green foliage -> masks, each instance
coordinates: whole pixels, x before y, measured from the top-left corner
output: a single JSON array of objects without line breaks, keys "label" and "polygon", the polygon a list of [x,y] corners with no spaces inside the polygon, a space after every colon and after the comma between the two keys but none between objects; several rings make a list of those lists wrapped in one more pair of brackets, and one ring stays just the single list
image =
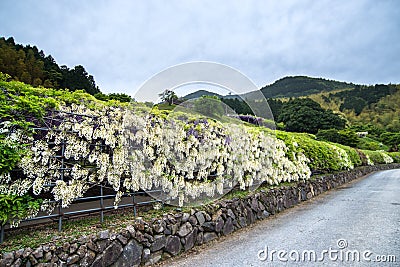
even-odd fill
[{"label": "green foliage", "polygon": [[251,109],[248,104],[244,101],[240,100],[237,98],[230,98],[232,99],[226,98],[221,98],[222,102],[229,106],[236,114],[245,114],[254,115],[253,111]]},{"label": "green foliage", "polygon": [[33,199],[31,196],[27,195],[20,196],[16,195],[8,195],[0,194],[0,224],[3,225],[8,222],[19,221],[23,219],[27,218],[38,211],[42,203],[42,199]]},{"label": "green foliage", "polygon": [[6,39],[2,36],[0,39],[0,72],[6,73],[10,75],[16,80],[35,86],[43,86],[49,88],[54,88],[58,89],[67,88],[73,91],[82,89],[92,95],[100,92],[99,88],[96,85],[93,76],[87,73],[83,66],[79,65],[70,70],[67,66],[58,66],[52,56],[45,56],[44,51],[39,51],[37,47],[28,45],[24,46],[15,43],[12,37]]},{"label": "green foliage", "polygon": [[371,161],[375,164],[386,164],[386,158],[390,156],[385,152],[381,151],[380,151],[362,150],[363,153],[368,156]]},{"label": "green foliage", "polygon": [[5,73],[5,74],[1,72],[0,73],[0,81],[6,82],[10,81],[12,77],[9,75]]},{"label": "green foliage", "polygon": [[388,85],[378,84],[374,86],[364,86],[356,85],[353,90],[348,90],[340,92],[330,95],[330,98],[339,98],[344,100],[343,104],[340,107],[341,112],[346,109],[355,111],[356,115],[359,115],[364,108],[373,103],[377,103],[380,99],[388,95],[395,93],[398,90],[392,85]]},{"label": "green foliage", "polygon": [[285,103],[278,99],[274,99],[270,98],[271,99],[267,99],[268,104],[275,119],[279,118],[280,113],[281,115],[282,106]]},{"label": "green foliage", "polygon": [[107,101],[109,100],[108,95],[100,92],[101,93],[97,93],[93,96],[97,99],[103,101]]},{"label": "green foliage", "polygon": [[393,133],[387,132],[381,134],[380,139],[382,142],[390,147],[390,151],[399,151],[400,145],[400,133]]},{"label": "green foliage", "polygon": [[339,109],[340,111],[349,110],[354,110],[355,114],[358,115],[362,112],[362,110],[366,107],[368,103],[363,99],[359,97],[350,96],[350,97],[344,99],[344,101],[341,105]]},{"label": "green foliage", "polygon": [[400,163],[400,152],[389,152],[388,155],[392,157],[395,163]]},{"label": "green foliage", "polygon": [[20,160],[24,152],[23,147],[19,144],[15,143],[11,144],[5,140],[5,136],[4,135],[0,135],[0,174],[6,173],[10,171],[15,168],[15,167]]},{"label": "green foliage", "polygon": [[303,138],[301,139],[296,139],[300,142],[299,145],[302,149],[302,151],[306,156],[306,157],[310,159],[310,167],[313,171],[322,172],[328,172],[332,170],[336,171],[341,170],[341,168],[334,152],[327,143],[315,141],[311,139]]},{"label": "green foliage", "polygon": [[159,95],[161,98],[161,100],[166,102],[170,105],[174,104],[174,100],[177,100],[178,98],[174,91],[166,89],[167,90],[163,90],[165,91],[159,94]]},{"label": "green foliage", "polygon": [[[313,94],[308,96],[319,103],[325,108],[329,108],[337,112],[342,112],[353,128],[359,128],[354,131],[367,131],[374,137],[378,138],[383,131],[400,132],[400,85],[387,84],[389,85],[379,85],[369,86],[357,85],[353,89],[341,90],[337,92]],[[375,132],[379,128],[381,132]],[[366,128],[370,128],[368,131]]]},{"label": "green foliage", "polygon": [[122,93],[112,93],[108,94],[109,101],[110,100],[116,100],[122,102],[129,102],[133,101],[133,98],[129,95]]},{"label": "green foliage", "polygon": [[294,158],[293,152],[295,154],[298,152],[300,152],[300,150],[298,147],[298,145],[294,136],[295,135],[282,131],[276,131],[276,137],[281,140],[284,141],[285,144],[288,149],[287,153],[286,151],[286,156],[291,160],[295,159]]},{"label": "green foliage", "polygon": [[[362,154],[359,150],[352,147],[340,144],[332,144],[334,145],[344,150],[345,150],[351,161],[354,166],[357,167],[355,166],[367,165],[367,163],[365,155]],[[365,158],[364,162],[363,159],[363,158]]]},{"label": "green foliage", "polygon": [[73,91],[78,90],[84,90],[88,93],[92,95],[100,92],[99,88],[96,85],[93,76],[88,74],[84,67],[80,65],[76,65],[73,69],[69,69],[68,67],[64,66],[61,67],[61,73],[63,77],[61,84],[61,88],[67,88]]},{"label": "green foliage", "polygon": [[94,97],[99,100],[106,101],[112,100],[116,100],[123,103],[128,103],[134,100],[133,99],[131,96],[123,93],[116,93],[104,94],[100,92],[95,94]]},{"label": "green foliage", "polygon": [[[10,122],[15,130],[20,130],[23,134],[29,136],[32,132],[28,129],[31,124],[27,119],[35,118],[41,120],[48,110],[57,109],[60,104],[79,104],[84,103],[89,107],[95,108],[97,107],[101,108],[105,105],[123,105],[120,103],[112,103],[116,101],[111,101],[104,103],[99,101],[92,96],[81,90],[71,92],[67,90],[60,90],[44,88],[35,88],[21,82],[13,81],[9,81],[9,75],[0,72],[0,124],[6,121]],[[18,143],[7,139],[8,132],[0,132],[0,173],[7,172],[14,168],[26,149]],[[4,126],[1,131],[4,131]]]},{"label": "green foliage", "polygon": [[216,93],[205,90],[198,90],[194,92],[184,96],[183,99],[186,100],[195,99],[199,98],[203,96],[217,96],[218,98],[222,98],[222,96]]},{"label": "green foliage", "polygon": [[201,98],[194,100],[194,111],[195,111],[205,116],[210,117],[219,117],[223,115],[224,113],[224,109],[222,101],[217,97],[215,96],[202,96]]},{"label": "green foliage", "polygon": [[104,102],[98,100],[83,90],[77,90],[72,92],[68,90],[61,90],[39,87],[41,88],[35,88],[29,85],[15,81],[6,82],[5,74],[0,73],[0,117],[3,121],[6,119],[10,121],[25,120],[27,116],[33,116],[37,118],[41,118],[45,114],[46,110],[57,109],[60,104],[83,104],[94,108],[98,107],[101,108],[105,105],[117,106],[121,106],[121,103],[116,103],[112,101]]},{"label": "green foliage", "polygon": [[367,137],[362,137],[364,138],[360,138],[358,144],[357,143],[357,148],[365,150],[374,150],[372,151],[379,150],[384,150],[386,151],[390,148],[381,142],[371,138]]},{"label": "green foliage", "polygon": [[[362,113],[358,116],[353,118],[354,123],[362,124],[368,121],[373,125],[381,129],[392,132],[400,132],[400,85],[398,85],[394,88],[397,88],[397,91],[393,93],[382,98],[376,103],[371,104],[368,108],[364,109]],[[376,136],[379,137],[379,135]]]},{"label": "green foliage", "polygon": [[377,127],[379,126],[370,123],[366,124],[364,123],[359,123],[351,125],[350,129],[356,132],[368,132],[368,137],[375,139],[378,139],[381,135],[381,134],[385,132],[385,130],[381,127]]},{"label": "green foliage", "polygon": [[329,129],[333,128],[338,129],[344,129],[345,125],[345,120],[340,117],[329,110],[325,110],[316,102],[308,98],[303,99],[296,99],[290,100],[283,104],[281,112],[277,120],[279,122],[283,122],[285,125],[285,130],[293,132],[304,132],[316,134],[320,129]]},{"label": "green foliage", "polygon": [[[290,155],[293,151],[294,153],[301,152],[310,160],[309,165],[310,169],[315,173],[322,172],[326,173],[332,171],[336,171],[346,169],[350,167],[344,164],[343,159],[338,152],[338,148],[336,145],[316,140],[314,136],[309,134],[289,133],[285,132],[277,131],[276,136],[279,139],[283,140],[285,144],[289,149],[287,155],[290,159]],[[358,165],[359,161],[355,155],[351,151],[352,155],[348,158],[355,158],[351,160]]]},{"label": "green foliage", "polygon": [[347,146],[356,147],[358,143],[359,139],[355,132],[351,130],[347,129],[343,130],[330,129],[326,130],[319,130],[316,136],[319,140],[332,142],[340,144]]},{"label": "green foliage", "polygon": [[173,111],[176,107],[178,105],[173,104],[169,105],[168,103],[160,103],[155,105],[151,108],[155,109],[156,108],[158,110],[169,111]]},{"label": "green foliage", "polygon": [[366,166],[369,165],[369,160],[365,153],[363,153],[363,151],[359,149],[355,149],[357,153],[358,154],[360,159],[362,163],[361,164],[362,166]]}]

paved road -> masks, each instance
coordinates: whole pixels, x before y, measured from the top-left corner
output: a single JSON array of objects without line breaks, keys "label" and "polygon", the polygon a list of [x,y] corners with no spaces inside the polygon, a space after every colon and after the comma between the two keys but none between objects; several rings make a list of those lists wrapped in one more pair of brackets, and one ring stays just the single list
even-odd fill
[{"label": "paved road", "polygon": [[[242,229],[231,235],[187,255],[165,262],[164,266],[188,266],[192,267],[211,266],[400,266],[400,170],[389,170],[378,172],[353,182],[279,214],[256,224],[248,229]],[[397,262],[388,263],[374,262],[378,255],[394,255]],[[281,258],[287,262],[279,261],[277,252],[272,254],[272,250],[285,250],[287,254],[281,254]],[[306,259],[300,262],[293,261],[297,256],[301,260]],[[360,262],[353,261],[360,254]],[[314,261],[313,251],[315,250],[317,261]],[[372,261],[365,261],[364,257]]]}]

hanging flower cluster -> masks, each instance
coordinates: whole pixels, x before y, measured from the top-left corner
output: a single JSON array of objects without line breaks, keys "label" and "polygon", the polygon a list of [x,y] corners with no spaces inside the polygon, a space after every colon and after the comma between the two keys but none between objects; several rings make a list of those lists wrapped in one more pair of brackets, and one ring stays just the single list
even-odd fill
[{"label": "hanging flower cluster", "polygon": [[[261,127],[250,127],[238,122],[224,122],[198,117],[178,116],[168,116],[156,114],[141,107],[133,108],[107,106],[92,108],[83,105],[73,104],[60,107],[53,124],[44,134],[37,135],[34,140],[26,141],[29,148],[18,164],[23,174],[19,179],[9,179],[9,174],[2,174],[0,178],[0,193],[9,194],[24,194],[30,190],[37,195],[46,192],[52,193],[54,200],[59,201],[64,208],[70,205],[74,199],[82,196],[90,187],[101,184],[110,187],[118,193],[114,204],[117,205],[123,193],[142,190],[161,189],[163,200],[182,205],[196,199],[205,197],[210,198],[221,195],[231,188],[237,185],[242,189],[255,187],[263,183],[272,184],[310,178],[309,159],[300,151],[290,150],[284,142],[274,136],[273,132]],[[342,149],[332,145],[332,150],[340,157],[344,168],[352,168],[351,162],[346,152]],[[299,146],[294,142],[292,146]]]},{"label": "hanging flower cluster", "polygon": [[167,192],[172,199],[178,198],[180,204],[190,198],[194,199],[204,194],[209,197],[223,193],[224,188],[230,188],[237,184],[243,189],[265,182],[272,184],[277,184],[282,181],[307,179],[310,175],[306,157],[301,153],[294,155],[293,162],[287,158],[285,153],[287,149],[284,143],[268,133],[238,124],[223,124],[217,121],[202,119],[179,119],[152,117],[146,121],[138,124],[131,121],[125,124],[129,126],[127,139],[129,143],[128,159],[133,160],[129,163],[131,177],[124,180],[124,185],[127,189],[136,190],[137,188],[150,189],[160,188]]}]

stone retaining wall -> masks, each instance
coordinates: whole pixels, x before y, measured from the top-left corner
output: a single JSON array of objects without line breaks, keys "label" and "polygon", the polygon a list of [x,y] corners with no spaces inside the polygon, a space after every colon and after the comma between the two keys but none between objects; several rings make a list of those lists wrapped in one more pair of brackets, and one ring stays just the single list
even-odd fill
[{"label": "stone retaining wall", "polygon": [[130,226],[118,233],[112,233],[107,230],[100,232],[96,235],[84,236],[73,242],[66,242],[61,247],[51,243],[35,248],[27,248],[12,252],[0,254],[0,267],[7,266],[127,266],[150,265],[188,250],[194,246],[209,242],[223,235],[227,235],[236,230],[251,224],[311,198],[323,192],[374,171],[395,168],[400,168],[400,164],[390,164],[388,165],[368,166],[345,172],[321,176],[314,179],[289,186],[282,186],[272,189],[255,193],[241,199],[237,198],[230,200],[221,200],[202,209],[193,209],[189,212],[178,212],[166,214],[161,218],[146,222],[137,217]]}]

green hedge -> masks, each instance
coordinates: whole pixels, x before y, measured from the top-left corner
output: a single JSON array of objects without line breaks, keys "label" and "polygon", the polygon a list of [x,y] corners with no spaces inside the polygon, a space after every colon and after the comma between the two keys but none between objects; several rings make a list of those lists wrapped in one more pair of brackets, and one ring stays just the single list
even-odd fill
[{"label": "green hedge", "polygon": [[370,160],[374,164],[384,164],[391,163],[394,161],[393,159],[387,152],[381,151],[362,150],[362,151]]},{"label": "green hedge", "polygon": [[362,156],[357,150],[357,149],[347,146],[339,144],[333,144],[340,148],[344,149],[350,158],[351,161],[354,166],[359,166],[363,165]]},{"label": "green hedge", "polygon": [[357,148],[364,150],[370,150],[374,151],[379,150],[383,150],[388,151],[389,149],[389,147],[378,141],[369,137],[362,137],[364,138],[359,138],[359,141],[357,145]]},{"label": "green hedge", "polygon": [[309,165],[310,169],[314,172],[326,172],[343,170],[352,168],[361,165],[361,160],[355,149],[353,149],[344,146],[340,147],[336,144],[334,144],[316,140],[314,135],[308,134],[292,133],[277,131],[276,135],[278,139],[283,140],[289,149],[288,153],[297,152],[302,152],[310,160]]},{"label": "green hedge", "polygon": [[400,163],[400,152],[391,152],[387,154],[390,156],[391,156],[395,163]]}]

